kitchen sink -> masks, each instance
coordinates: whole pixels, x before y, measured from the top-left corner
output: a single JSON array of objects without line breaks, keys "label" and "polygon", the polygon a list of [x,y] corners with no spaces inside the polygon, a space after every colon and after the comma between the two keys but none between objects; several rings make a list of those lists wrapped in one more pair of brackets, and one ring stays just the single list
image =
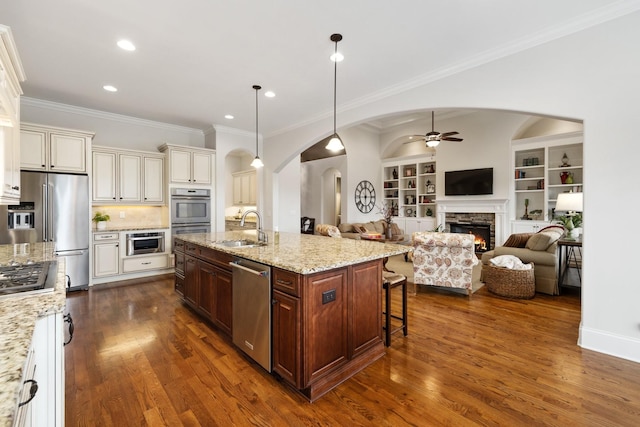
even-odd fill
[{"label": "kitchen sink", "polygon": [[254,247],[265,246],[268,244],[267,243],[253,240],[245,239],[239,239],[237,240],[231,240],[217,241],[213,243],[215,244],[227,247],[240,248]]}]

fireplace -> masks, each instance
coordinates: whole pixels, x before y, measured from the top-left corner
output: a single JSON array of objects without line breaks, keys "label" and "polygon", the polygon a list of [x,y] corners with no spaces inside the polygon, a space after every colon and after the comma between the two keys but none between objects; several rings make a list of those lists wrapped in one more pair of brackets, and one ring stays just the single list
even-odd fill
[{"label": "fireplace", "polygon": [[474,242],[475,244],[475,252],[478,253],[486,252],[491,250],[491,225],[484,223],[449,223],[450,233],[460,233],[471,234],[475,236]]}]

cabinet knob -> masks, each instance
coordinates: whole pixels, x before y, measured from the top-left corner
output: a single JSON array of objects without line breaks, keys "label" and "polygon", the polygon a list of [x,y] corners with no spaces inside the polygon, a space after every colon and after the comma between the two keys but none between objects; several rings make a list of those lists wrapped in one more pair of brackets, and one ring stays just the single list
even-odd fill
[{"label": "cabinet knob", "polygon": [[20,187],[18,186],[12,186],[11,189],[16,190],[16,191],[20,189]]},{"label": "cabinet knob", "polygon": [[54,168],[55,166],[54,165],[50,165],[50,168]]}]

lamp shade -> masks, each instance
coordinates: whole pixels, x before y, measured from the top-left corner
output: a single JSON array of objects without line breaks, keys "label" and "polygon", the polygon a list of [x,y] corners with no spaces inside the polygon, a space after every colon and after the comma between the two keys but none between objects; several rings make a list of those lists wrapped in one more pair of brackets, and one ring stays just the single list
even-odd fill
[{"label": "lamp shade", "polygon": [[583,192],[570,192],[568,193],[560,193],[557,198],[555,210],[558,211],[566,211],[583,212]]}]

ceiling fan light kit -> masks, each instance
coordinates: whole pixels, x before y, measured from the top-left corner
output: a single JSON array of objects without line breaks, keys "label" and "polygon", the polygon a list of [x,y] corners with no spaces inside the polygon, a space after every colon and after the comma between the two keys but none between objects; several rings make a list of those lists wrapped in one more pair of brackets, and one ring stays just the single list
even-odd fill
[{"label": "ceiling fan light kit", "polygon": [[424,135],[414,135],[410,137],[411,143],[414,139],[413,138],[414,136],[425,141],[427,147],[431,148],[435,148],[439,145],[441,141],[445,141],[460,142],[464,140],[461,138],[453,137],[453,135],[457,135],[459,133],[456,131],[441,133],[434,130],[434,111],[431,112],[432,126],[432,130]]},{"label": "ceiling fan light kit", "polygon": [[342,40],[342,34],[332,34],[329,39],[335,44],[334,53],[332,57],[334,58],[334,88],[333,121],[333,135],[329,142],[325,148],[330,151],[335,152],[339,151],[344,149],[344,146],[337,133],[336,120],[336,105],[337,83],[337,73],[338,53],[337,48],[338,42]]}]

